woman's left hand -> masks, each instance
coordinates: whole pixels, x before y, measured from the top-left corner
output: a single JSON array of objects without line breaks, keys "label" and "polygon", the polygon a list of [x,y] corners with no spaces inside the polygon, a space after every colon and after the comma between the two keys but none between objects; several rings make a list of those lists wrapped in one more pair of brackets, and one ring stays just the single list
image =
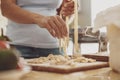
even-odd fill
[{"label": "woman's left hand", "polygon": [[74,12],[74,1],[72,0],[63,0],[63,3],[60,14],[62,14],[64,16],[69,16],[73,14]]}]

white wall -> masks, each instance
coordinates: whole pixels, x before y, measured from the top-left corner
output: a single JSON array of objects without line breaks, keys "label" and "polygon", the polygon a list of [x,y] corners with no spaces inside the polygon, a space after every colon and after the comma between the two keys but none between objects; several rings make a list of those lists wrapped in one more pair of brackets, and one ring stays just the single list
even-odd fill
[{"label": "white wall", "polygon": [[96,15],[96,14],[105,9],[116,5],[120,4],[120,0],[91,0],[91,11],[92,9],[91,14],[92,18],[91,22],[92,24],[94,19]]},{"label": "white wall", "polygon": [[[100,12],[101,11],[113,6],[120,4],[120,0],[91,0],[91,24],[92,26],[96,15],[96,14]],[[104,27],[99,30],[102,32],[106,32],[106,28]]]},{"label": "white wall", "polygon": [[81,0],[81,7],[80,5],[81,9],[81,10],[79,14],[79,24],[82,28],[83,27],[87,25],[91,25],[91,0]]}]

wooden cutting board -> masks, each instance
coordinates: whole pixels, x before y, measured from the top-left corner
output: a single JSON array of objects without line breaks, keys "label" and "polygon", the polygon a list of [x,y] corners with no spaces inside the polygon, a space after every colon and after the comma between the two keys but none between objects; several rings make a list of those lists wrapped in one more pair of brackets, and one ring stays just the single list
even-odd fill
[{"label": "wooden cutting board", "polygon": [[109,65],[108,62],[104,62],[96,61],[98,62],[88,63],[80,63],[76,66],[72,66],[62,65],[55,65],[41,64],[27,64],[32,67],[33,70],[40,71],[54,72],[59,73],[70,73],[75,72],[88,70],[101,68],[106,67],[110,66]]},{"label": "wooden cutting board", "polygon": [[109,54],[107,53],[100,53],[98,54],[84,54],[83,56],[87,58],[91,58],[96,60],[99,61],[108,62],[109,60]]},{"label": "wooden cutting board", "polygon": [[88,63],[80,63],[74,66],[64,65],[56,65],[42,64],[29,64],[31,63],[27,64],[32,67],[33,70],[40,71],[54,72],[57,73],[70,73],[75,72],[88,70],[101,68],[106,67],[108,67],[109,66],[108,61],[108,56],[105,56],[101,55],[103,56],[93,55],[86,55],[88,56],[84,55],[88,58],[94,58],[95,59],[96,57],[97,61],[96,62]]}]

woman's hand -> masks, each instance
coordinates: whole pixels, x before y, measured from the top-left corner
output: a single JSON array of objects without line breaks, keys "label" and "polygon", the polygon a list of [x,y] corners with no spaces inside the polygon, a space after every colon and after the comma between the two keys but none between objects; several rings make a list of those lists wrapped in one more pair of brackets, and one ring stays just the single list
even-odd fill
[{"label": "woman's hand", "polygon": [[53,37],[62,38],[66,37],[68,34],[67,27],[64,20],[61,18],[59,18],[61,17],[57,15],[55,16],[44,16],[41,18],[37,17],[36,19],[36,23],[40,26],[42,26],[42,27],[47,29]]},{"label": "woman's hand", "polygon": [[25,24],[36,24],[41,27],[42,25],[42,27],[47,29],[53,37],[62,38],[68,35],[67,28],[65,23],[63,19],[58,16],[45,16],[35,13],[33,13],[24,9],[23,9],[17,5],[16,4],[16,0],[1,0],[1,6],[2,14],[9,19],[11,19],[13,21],[22,24],[20,23]]},{"label": "woman's hand", "polygon": [[63,3],[60,14],[62,14],[64,16],[68,16],[73,14],[74,12],[74,1],[72,0],[64,0]]}]

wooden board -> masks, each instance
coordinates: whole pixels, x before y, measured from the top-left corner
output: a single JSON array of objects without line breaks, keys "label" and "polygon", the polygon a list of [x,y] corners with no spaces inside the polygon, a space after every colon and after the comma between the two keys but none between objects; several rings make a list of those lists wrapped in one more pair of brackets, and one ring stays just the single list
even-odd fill
[{"label": "wooden board", "polygon": [[80,63],[76,66],[72,66],[62,65],[55,65],[41,64],[29,64],[27,65],[31,66],[33,70],[40,71],[54,72],[57,73],[65,73],[63,74],[68,73],[70,73],[75,72],[88,70],[101,68],[106,67],[110,66],[109,65],[108,62],[104,62],[96,61],[98,62],[88,63]]},{"label": "wooden board", "polygon": [[108,62],[109,60],[109,54],[105,54],[101,53],[102,54],[84,54],[83,56],[87,58],[91,58],[96,60],[99,61]]},{"label": "wooden board", "polygon": [[33,64],[29,63],[28,65],[32,67],[33,70],[40,71],[54,72],[59,73],[70,73],[75,72],[88,70],[101,68],[106,67],[110,66],[109,65],[108,60],[109,62],[109,55],[107,54],[108,55],[101,53],[99,54],[87,54],[81,55],[87,58],[97,59],[96,60],[96,62],[88,63],[78,63],[78,64],[74,66],[66,65],[51,65],[46,63],[44,64]]}]

